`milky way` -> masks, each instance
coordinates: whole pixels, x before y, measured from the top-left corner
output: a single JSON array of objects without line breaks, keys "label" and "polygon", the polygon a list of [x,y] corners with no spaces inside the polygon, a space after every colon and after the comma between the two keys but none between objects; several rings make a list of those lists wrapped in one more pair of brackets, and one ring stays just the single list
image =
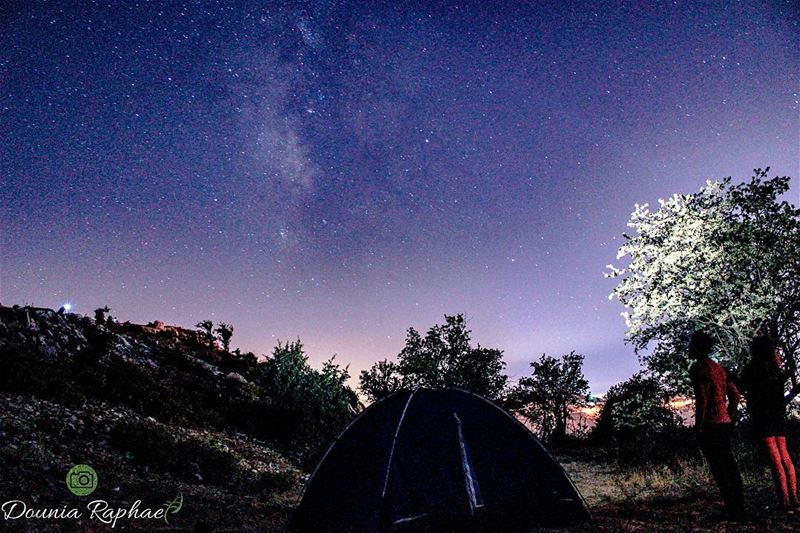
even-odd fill
[{"label": "milky way", "polygon": [[354,372],[399,351],[407,327],[427,328],[448,313],[466,312],[477,343],[504,349],[512,376],[521,375],[533,357],[576,350],[586,354],[586,372],[596,392],[628,376],[639,366],[631,348],[625,345],[621,305],[606,298],[614,285],[601,274],[614,257],[632,205],[699,188],[708,177],[745,179],[756,165],[795,176],[793,195],[797,197],[800,156],[798,106],[800,17],[796,3],[677,2],[646,8],[636,2],[607,4],[377,3],[116,3],[52,2],[1,6],[2,264],[0,302],[57,307],[68,301],[82,314],[107,304],[120,319],[141,322],[157,319],[190,326],[204,317],[235,324],[234,346],[267,354],[278,339],[302,338],[315,364],[335,353]]}]

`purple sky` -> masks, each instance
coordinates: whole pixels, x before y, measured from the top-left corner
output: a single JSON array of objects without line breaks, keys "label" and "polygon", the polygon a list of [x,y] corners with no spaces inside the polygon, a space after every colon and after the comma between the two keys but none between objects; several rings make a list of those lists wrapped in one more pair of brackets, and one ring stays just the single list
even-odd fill
[{"label": "purple sky", "polygon": [[462,3],[445,5],[365,2],[144,4],[4,3],[0,10],[1,251],[0,302],[57,307],[68,301],[82,314],[106,304],[119,319],[141,322],[157,319],[188,326],[205,317],[235,324],[234,346],[267,354],[278,339],[302,338],[315,364],[335,353],[354,373],[400,350],[408,326],[426,329],[447,314],[467,313],[476,342],[505,350],[510,375],[519,377],[542,351],[555,355],[574,349],[586,355],[585,371],[595,393],[626,378],[639,367],[631,348],[625,345],[621,305],[606,299],[614,285],[601,274],[613,260],[633,204],[699,189],[707,178],[747,178],[756,165],[795,177],[791,200],[797,203],[800,156],[800,16],[796,2],[737,3],[666,2],[647,9],[632,3]]}]

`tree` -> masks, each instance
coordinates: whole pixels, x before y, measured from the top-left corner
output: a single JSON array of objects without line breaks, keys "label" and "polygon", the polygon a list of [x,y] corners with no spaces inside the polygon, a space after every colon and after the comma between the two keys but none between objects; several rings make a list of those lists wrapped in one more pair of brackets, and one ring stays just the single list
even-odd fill
[{"label": "tree", "polygon": [[221,322],[214,331],[215,331],[220,342],[225,352],[230,352],[230,343],[234,330],[233,326],[227,323]]},{"label": "tree", "polygon": [[559,359],[543,354],[539,360],[530,363],[531,375],[521,378],[516,386],[512,389],[508,402],[510,407],[529,421],[536,429],[541,439],[550,443],[565,439],[570,407],[583,404],[589,391],[589,385],[582,372],[584,356],[572,351]]},{"label": "tree", "polygon": [[360,375],[360,389],[371,401],[375,401],[400,390],[404,389],[403,378],[399,373],[399,369],[396,363],[386,360],[382,360],[373,365],[369,370],[362,371]]},{"label": "tree", "polygon": [[780,198],[790,189],[790,177],[768,178],[767,170],[755,169],[750,182],[732,185],[730,177],[719,181],[710,181],[696,194],[675,195],[667,201],[659,200],[660,208],[652,212],[647,204],[637,205],[628,223],[634,235],[624,235],[625,242],[618,251],[617,260],[627,258],[627,266],[608,265],[607,277],[620,280],[613,293],[628,310],[623,314],[628,328],[626,336],[651,370],[675,391],[689,391],[688,369],[690,364],[686,350],[692,331],[703,328],[718,340],[718,357],[736,372],[747,358],[747,346],[757,332],[767,332],[774,336],[781,347],[787,368],[791,371],[792,398],[799,392],[797,359],[800,346],[800,210]]},{"label": "tree", "polygon": [[597,425],[591,436],[600,442],[612,444],[619,458],[629,462],[645,462],[664,459],[673,454],[677,444],[685,449],[685,444],[679,437],[683,426],[680,416],[670,405],[671,394],[658,379],[639,372],[626,381],[613,386],[607,392]]},{"label": "tree", "polygon": [[106,325],[107,321],[106,314],[110,312],[110,308],[107,306],[101,307],[103,308],[98,308],[94,310],[95,322],[98,325]]},{"label": "tree", "polygon": [[362,371],[360,378],[360,389],[372,399],[378,399],[397,390],[423,387],[437,389],[452,387],[460,387],[491,399],[497,399],[504,389],[508,377],[503,372],[505,365],[500,350],[471,345],[470,330],[467,329],[464,314],[452,316],[445,315],[445,324],[431,326],[424,338],[413,327],[408,330],[405,346],[398,355],[398,364],[382,361],[367,371]]},{"label": "tree", "polygon": [[342,367],[335,363],[335,356],[324,363],[321,372],[311,367],[301,341],[283,343],[279,342],[268,359],[258,365],[256,381],[269,396],[275,407],[285,413],[280,425],[287,443],[294,448],[301,448],[308,454],[314,455],[338,433],[353,415],[357,407],[357,396],[346,385],[349,375],[347,367]]},{"label": "tree", "polygon": [[214,332],[214,323],[210,320],[205,320],[198,322],[195,326],[200,333],[203,339],[210,347],[214,346],[215,339]]},{"label": "tree", "polygon": [[252,352],[242,352],[238,347],[236,349],[229,353],[234,362],[233,366],[236,371],[243,374],[247,374],[253,370],[258,364],[258,357]]}]

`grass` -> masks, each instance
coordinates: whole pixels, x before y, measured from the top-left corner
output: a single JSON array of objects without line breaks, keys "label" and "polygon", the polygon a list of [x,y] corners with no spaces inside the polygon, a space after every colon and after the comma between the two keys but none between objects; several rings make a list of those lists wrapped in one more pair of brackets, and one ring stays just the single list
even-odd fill
[{"label": "grass", "polygon": [[562,463],[589,505],[593,517],[592,522],[571,530],[577,532],[599,531],[604,532],[657,532],[718,531],[735,532],[800,531],[800,515],[794,516],[771,513],[766,508],[776,502],[768,469],[765,463],[759,460],[756,450],[746,450],[747,443],[740,443],[737,450],[744,483],[749,519],[742,522],[720,522],[717,516],[723,511],[718,492],[705,464],[701,458],[681,459],[670,465],[659,465],[632,467],[622,466],[609,462],[586,450],[561,456]]}]

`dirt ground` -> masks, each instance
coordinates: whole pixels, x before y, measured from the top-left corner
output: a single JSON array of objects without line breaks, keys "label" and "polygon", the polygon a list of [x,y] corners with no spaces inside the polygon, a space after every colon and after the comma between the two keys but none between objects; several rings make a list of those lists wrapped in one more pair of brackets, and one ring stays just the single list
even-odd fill
[{"label": "dirt ground", "polygon": [[754,532],[800,531],[800,514],[789,515],[770,512],[768,507],[775,504],[770,477],[766,467],[743,472],[748,518],[740,522],[719,521],[722,509],[716,488],[705,467],[701,462],[685,463],[678,471],[662,467],[625,472],[609,463],[572,455],[558,457],[584,497],[592,513],[592,522],[566,531],[575,532]]}]

